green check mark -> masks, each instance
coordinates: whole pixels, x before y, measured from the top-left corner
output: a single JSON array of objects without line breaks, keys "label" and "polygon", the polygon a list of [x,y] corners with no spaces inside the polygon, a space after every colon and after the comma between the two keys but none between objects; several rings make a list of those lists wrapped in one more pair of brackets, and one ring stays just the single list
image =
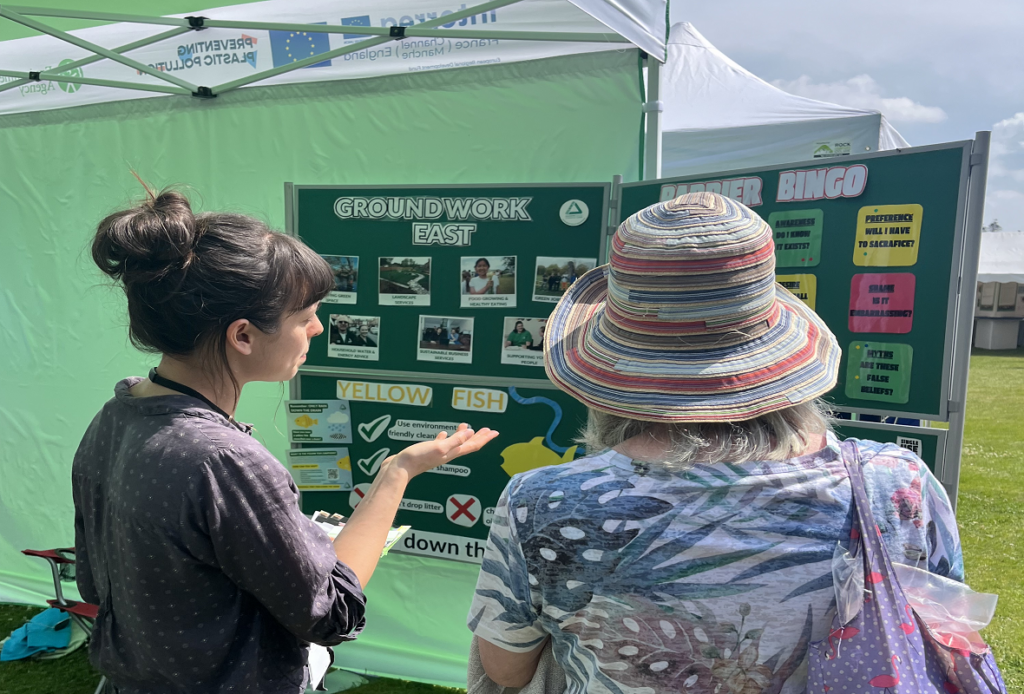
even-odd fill
[{"label": "green check mark", "polygon": [[379,450],[367,458],[358,460],[357,465],[366,475],[373,476],[377,473],[383,460],[389,455],[390,449],[384,448]]},{"label": "green check mark", "polygon": [[391,415],[383,415],[365,424],[359,424],[357,428],[359,434],[364,440],[371,443],[377,439],[387,428],[391,421]]}]

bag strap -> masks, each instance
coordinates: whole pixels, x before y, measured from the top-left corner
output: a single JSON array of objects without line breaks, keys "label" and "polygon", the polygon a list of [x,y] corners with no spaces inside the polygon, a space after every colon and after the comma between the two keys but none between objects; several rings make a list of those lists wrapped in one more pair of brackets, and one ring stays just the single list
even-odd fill
[{"label": "bag strap", "polygon": [[844,441],[840,445],[841,456],[852,486],[852,500],[856,516],[854,527],[860,534],[861,546],[864,548],[868,583],[875,583],[881,580],[871,580],[881,567],[885,569],[882,577],[895,584],[897,580],[893,570],[889,556],[881,537],[881,532],[873,515],[867,492],[861,463],[854,444]]}]

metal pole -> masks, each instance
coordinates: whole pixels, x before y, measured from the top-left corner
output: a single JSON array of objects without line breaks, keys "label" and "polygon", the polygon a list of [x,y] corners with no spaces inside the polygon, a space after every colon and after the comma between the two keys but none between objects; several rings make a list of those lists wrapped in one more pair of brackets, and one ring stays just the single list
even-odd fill
[{"label": "metal pole", "polygon": [[192,93],[197,90],[197,86],[169,74],[159,71],[144,64],[82,39],[16,13],[0,5],[0,15],[9,19],[66,42],[123,64],[162,80],[187,89]]},{"label": "metal pole", "polygon": [[[189,32],[191,28],[177,28],[115,48],[113,52],[120,54]],[[103,60],[104,56],[94,55],[54,68],[62,72],[68,71]],[[0,85],[0,92],[27,84],[34,80],[23,79]],[[54,70],[40,75],[40,76],[54,74]],[[62,77],[56,81],[70,81]],[[165,91],[163,88],[152,91]],[[177,90],[170,93],[181,93]]]},{"label": "metal pole", "polygon": [[4,4],[2,8],[18,14],[28,16],[43,16],[92,20],[106,22],[119,22],[168,25],[190,27],[188,19],[117,13],[98,12],[68,9],[46,8],[11,5]]},{"label": "metal pole", "polygon": [[960,472],[973,325],[973,319],[984,207],[991,132],[981,131],[976,134],[971,154],[964,241],[957,304],[952,373],[950,386],[949,415],[949,432],[946,442],[945,464],[940,479],[946,488],[955,510]]},{"label": "metal pole", "polygon": [[[31,83],[37,81],[54,81],[75,84],[83,84],[114,88],[131,89],[135,90],[182,95],[191,95],[188,90],[178,87],[167,85],[148,84],[62,75],[53,71],[40,73],[40,80],[25,79],[20,81]],[[24,77],[29,73],[0,70],[0,76],[7,77]]]},{"label": "metal pole", "polygon": [[[297,237],[298,235],[294,213],[294,197],[295,187],[292,182],[285,182],[284,189],[285,233],[290,236]],[[288,382],[288,400],[301,400],[301,376],[297,373]],[[288,449],[293,450],[301,447],[297,444],[292,442],[289,435]],[[299,490],[299,503],[301,508],[303,493]],[[286,403],[285,410],[286,424],[289,416]]]},{"label": "metal pole", "polygon": [[645,170],[643,174],[644,180],[653,180],[661,177],[661,158],[662,142],[661,121],[663,105],[660,99],[660,72],[661,62],[649,55],[647,62],[647,100],[643,106],[646,117],[645,150],[644,158]]},{"label": "metal pole", "polygon": [[[211,91],[216,95],[256,82],[340,56],[394,40],[391,36],[387,36],[360,41],[343,48],[330,51],[298,61],[213,87]],[[443,24],[454,22],[470,16],[516,3],[521,0],[491,0],[491,1],[425,22],[417,26],[426,29],[433,28]]]},{"label": "metal pole", "polygon": [[614,174],[611,186],[609,200],[609,217],[606,221],[606,228],[605,233],[602,239],[599,254],[599,264],[603,265],[607,263],[609,259],[609,246],[612,236],[615,232],[621,220],[621,202],[623,177],[619,174]]},{"label": "metal pole", "polygon": [[[27,78],[17,79],[0,85],[0,93],[12,89],[20,87],[26,84],[30,84],[33,81]],[[0,76],[15,77],[21,77],[27,73],[20,71],[16,72],[12,71],[0,71]]]},{"label": "metal pole", "polygon": [[[464,29],[430,29],[424,24],[407,27],[405,33],[407,37],[415,36],[449,38],[505,39],[512,40],[606,43],[631,43],[626,39],[613,32],[603,33],[504,31],[495,31]],[[93,20],[97,21],[168,25],[192,29],[187,19],[181,18],[77,10],[4,5],[6,9],[24,16],[42,16]],[[358,34],[370,36],[390,36],[389,27],[375,27],[337,26],[274,22],[250,22],[242,20],[219,20],[203,17],[203,28],[217,28],[284,31],[337,34]],[[463,18],[452,19],[452,15],[445,15],[440,24],[447,24]],[[474,14],[480,14],[483,10],[475,8]]]},{"label": "metal pole", "polygon": [[[499,31],[446,28],[428,28],[426,22],[405,28],[405,37],[433,37],[455,39],[478,39],[604,43],[630,43],[629,40],[613,33]],[[311,25],[306,24],[215,20],[204,18],[204,28],[227,28],[231,29],[288,31],[335,34],[356,34],[391,38],[390,27],[367,27],[345,26]],[[444,23],[451,23],[453,15],[444,15]]]}]

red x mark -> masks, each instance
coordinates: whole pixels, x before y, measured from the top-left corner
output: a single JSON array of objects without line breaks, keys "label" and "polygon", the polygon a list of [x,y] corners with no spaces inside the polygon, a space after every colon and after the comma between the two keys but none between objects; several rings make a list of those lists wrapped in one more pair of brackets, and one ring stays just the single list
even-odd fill
[{"label": "red x mark", "polygon": [[454,497],[451,497],[451,502],[458,510],[451,516],[450,520],[455,520],[461,515],[466,515],[470,521],[476,522],[476,518],[468,510],[474,502],[472,498],[464,504],[460,504],[458,500]]},{"label": "red x mark", "polygon": [[[353,491],[359,498],[361,501],[364,497],[365,499],[365,494],[357,487],[353,487]],[[353,507],[360,502],[357,501],[353,506]]]}]

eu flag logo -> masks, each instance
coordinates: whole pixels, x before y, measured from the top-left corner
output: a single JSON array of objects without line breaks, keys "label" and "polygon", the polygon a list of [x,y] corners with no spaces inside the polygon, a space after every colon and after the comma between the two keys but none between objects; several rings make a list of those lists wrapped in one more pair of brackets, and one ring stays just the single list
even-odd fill
[{"label": "eu flag logo", "polygon": [[[361,16],[357,16],[342,18],[341,23],[342,26],[347,26],[370,27],[370,19],[369,15],[363,15]],[[343,34],[343,39],[347,42],[353,40],[362,40],[370,37],[369,35],[357,34]]]},{"label": "eu flag logo", "polygon": [[[328,52],[330,48],[329,34],[323,33],[283,31],[271,30],[270,34],[273,62],[274,67],[282,66],[317,55]],[[331,66],[331,60],[328,60],[307,66],[313,68]],[[326,22],[321,22],[317,24],[326,24]]]}]

